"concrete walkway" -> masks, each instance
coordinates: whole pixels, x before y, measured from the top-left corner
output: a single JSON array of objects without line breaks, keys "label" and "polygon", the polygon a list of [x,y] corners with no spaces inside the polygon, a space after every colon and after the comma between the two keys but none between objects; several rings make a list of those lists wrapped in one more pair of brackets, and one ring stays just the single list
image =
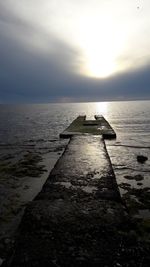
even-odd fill
[{"label": "concrete walkway", "polygon": [[57,162],[41,192],[38,195],[28,206],[25,211],[17,236],[15,249],[10,257],[3,266],[16,267],[81,267],[91,266],[102,267],[118,267],[122,266],[127,267],[148,266],[147,261],[143,260],[143,248],[139,247],[136,238],[132,233],[132,225],[125,209],[122,203],[115,177],[107,150],[102,136],[98,135],[79,134],[72,137],[62,156]]},{"label": "concrete walkway", "polygon": [[73,136],[63,155],[59,160],[50,175],[40,194],[36,198],[28,207],[25,212],[20,229],[15,253],[9,266],[17,267],[26,266],[106,266],[114,266],[111,263],[116,261],[122,239],[119,233],[124,228],[123,225],[127,219],[122,204],[115,177],[103,139],[99,136],[86,135],[82,136]]},{"label": "concrete walkway", "polygon": [[60,134],[60,137],[63,138],[69,138],[75,135],[88,133],[91,134],[95,135],[99,135],[103,136],[104,139],[111,139],[116,138],[116,133],[106,119],[102,116],[95,115],[95,120],[86,120],[86,116],[78,116],[69,126],[64,132]]}]

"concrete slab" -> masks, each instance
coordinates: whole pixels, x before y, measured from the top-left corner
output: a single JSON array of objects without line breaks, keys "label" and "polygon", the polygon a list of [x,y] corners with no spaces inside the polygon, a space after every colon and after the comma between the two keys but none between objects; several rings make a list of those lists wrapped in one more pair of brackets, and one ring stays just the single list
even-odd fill
[{"label": "concrete slab", "polygon": [[35,199],[28,207],[25,212],[20,228],[17,241],[15,253],[6,266],[16,267],[35,266],[68,266],[113,266],[112,263],[116,261],[117,254],[122,240],[122,236],[121,232],[125,222],[128,222],[128,217],[122,204],[115,177],[103,138],[99,136],[89,135],[74,135],[71,139],[64,153],[55,166],[42,190]]},{"label": "concrete slab", "polygon": [[116,134],[114,130],[109,123],[104,117],[99,115],[95,115],[95,117],[96,121],[100,123],[101,127],[101,134],[103,135],[104,139],[111,139],[116,138]]},{"label": "concrete slab", "polygon": [[38,199],[48,199],[52,197],[54,199],[55,192],[57,192],[57,198],[65,198],[72,199],[76,198],[76,201],[81,201],[81,198],[88,198],[92,193],[92,198],[116,199],[120,200],[120,196],[114,173],[111,164],[109,156],[107,152],[103,138],[99,136],[89,135],[74,135],[71,139],[62,157],[59,159],[51,173],[49,178],[45,184],[42,191],[38,196]]},{"label": "concrete slab", "polygon": [[[27,266],[38,267],[50,267],[59,266],[63,267],[94,266],[116,266],[115,263],[119,253],[122,237],[118,232],[122,230],[120,225],[121,225],[123,218],[123,213],[121,205],[115,202],[111,203],[104,201],[91,201],[89,206],[86,202],[77,204],[73,202],[58,199],[53,201],[33,201],[26,211],[20,230],[20,235],[18,239],[17,246],[13,259],[8,266],[15,267],[22,267]],[[124,223],[126,223],[126,219],[124,217]]]},{"label": "concrete slab", "polygon": [[110,125],[103,116],[96,116],[95,114],[95,119],[97,120],[86,120],[86,116],[78,116],[69,126],[64,132],[60,134],[60,137],[63,138],[69,138],[74,135],[82,134],[86,134],[101,135],[106,139],[109,139],[116,138],[116,134],[112,127]]}]

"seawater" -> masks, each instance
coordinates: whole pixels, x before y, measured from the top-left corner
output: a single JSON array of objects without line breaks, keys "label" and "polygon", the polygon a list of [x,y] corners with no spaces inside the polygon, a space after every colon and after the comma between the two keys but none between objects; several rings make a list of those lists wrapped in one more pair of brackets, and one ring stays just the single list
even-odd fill
[{"label": "seawater", "polygon": [[131,143],[131,145],[139,144],[145,146],[149,146],[150,118],[150,101],[131,101],[129,102],[104,102],[82,103],[45,104],[23,105],[0,105],[0,143],[4,143],[8,142],[11,143],[32,140],[43,139],[46,141],[52,138],[56,138],[63,129],[69,125],[69,123],[79,115],[87,115],[87,118],[92,118],[96,114],[103,114],[115,129],[117,133],[118,139],[120,141]]},{"label": "seawater", "polygon": [[[117,140],[106,141],[107,148],[117,177],[118,184],[124,183],[128,182],[125,177],[129,175],[137,175],[141,174],[143,176],[143,180],[140,186],[142,188],[150,186],[150,101],[127,101],[123,102],[101,102],[79,103],[58,103],[26,105],[0,105],[0,157],[9,152],[14,153],[32,149],[35,151],[40,151],[41,154],[47,154],[47,160],[51,162],[51,153],[63,151],[68,141],[59,139],[59,134],[79,115],[86,115],[88,119],[94,119],[94,115],[104,115],[116,132],[117,136]],[[137,155],[146,155],[148,158],[144,165],[137,162]],[[130,183],[131,187],[139,188],[138,182],[135,180],[131,180]],[[124,190],[120,188],[121,193],[123,194]],[[48,172],[51,171],[49,167]]]}]

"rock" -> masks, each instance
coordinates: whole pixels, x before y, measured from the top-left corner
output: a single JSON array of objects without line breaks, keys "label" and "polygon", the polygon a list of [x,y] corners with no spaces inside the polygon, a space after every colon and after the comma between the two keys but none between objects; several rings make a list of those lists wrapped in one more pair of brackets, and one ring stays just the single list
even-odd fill
[{"label": "rock", "polygon": [[134,178],[136,181],[140,181],[144,179],[144,177],[143,176],[139,174],[140,175],[135,175]]},{"label": "rock", "polygon": [[144,163],[147,159],[148,161],[148,157],[142,155],[138,155],[137,157],[137,161],[141,163]]}]

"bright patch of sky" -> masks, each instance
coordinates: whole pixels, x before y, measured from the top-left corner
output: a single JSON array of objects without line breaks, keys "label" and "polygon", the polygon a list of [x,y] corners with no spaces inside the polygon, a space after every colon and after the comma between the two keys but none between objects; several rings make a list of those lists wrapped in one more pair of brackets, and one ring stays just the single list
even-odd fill
[{"label": "bright patch of sky", "polygon": [[[41,0],[0,0],[0,4],[5,8],[7,14],[9,14],[9,19],[12,15],[12,20],[3,20],[6,30],[20,42],[27,49],[36,52],[45,54],[48,56],[59,53],[59,47],[56,43],[56,40],[60,40],[69,47],[75,51],[73,61],[75,72],[82,76],[97,78],[105,78],[130,69],[133,70],[149,63],[150,59],[149,46],[150,48],[150,36],[149,32],[150,26],[150,0],[101,0]],[[26,27],[21,26],[25,23]]]}]

